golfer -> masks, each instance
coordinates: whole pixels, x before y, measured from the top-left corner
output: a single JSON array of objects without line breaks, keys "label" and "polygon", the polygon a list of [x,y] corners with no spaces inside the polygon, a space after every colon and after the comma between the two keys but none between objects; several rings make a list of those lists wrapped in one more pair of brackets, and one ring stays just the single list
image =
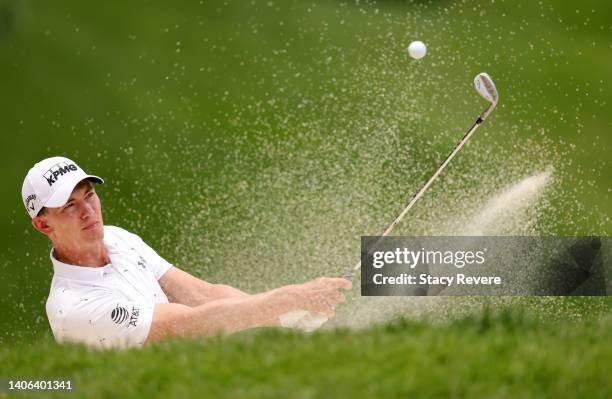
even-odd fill
[{"label": "golfer", "polygon": [[255,327],[272,326],[295,327],[302,316],[323,320],[333,317],[335,306],[344,299],[340,289],[351,289],[351,282],[340,278],[322,278],[302,284],[286,286],[252,296],[231,286],[208,283],[172,265],[160,256],[138,236],[119,227],[104,226],[101,205],[95,187],[104,181],[99,177],[88,174],[70,159],[63,157],[52,157],[39,162],[30,169],[23,183],[22,197],[34,228],[48,237],[52,244],[50,255],[54,273],[46,306],[47,316],[56,341],[60,343],[70,341],[103,348],[137,346],[171,337],[198,336],[235,332]]}]

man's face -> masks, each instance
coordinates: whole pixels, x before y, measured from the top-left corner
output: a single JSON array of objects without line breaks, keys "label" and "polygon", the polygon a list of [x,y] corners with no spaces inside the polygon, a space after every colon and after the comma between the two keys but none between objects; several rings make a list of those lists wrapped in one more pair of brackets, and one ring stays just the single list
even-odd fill
[{"label": "man's face", "polygon": [[100,201],[91,183],[87,180],[83,180],[76,186],[68,200],[64,206],[57,208],[47,208],[47,212],[42,216],[49,228],[48,237],[57,245],[73,247],[78,247],[92,243],[103,239],[103,224]]}]

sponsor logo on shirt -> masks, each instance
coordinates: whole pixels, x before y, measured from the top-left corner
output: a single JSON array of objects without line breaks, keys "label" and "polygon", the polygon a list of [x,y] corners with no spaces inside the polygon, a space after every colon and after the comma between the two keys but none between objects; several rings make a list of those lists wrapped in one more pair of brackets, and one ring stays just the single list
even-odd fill
[{"label": "sponsor logo on shirt", "polygon": [[132,313],[130,318],[129,325],[136,327],[139,316],[139,308],[132,307]]},{"label": "sponsor logo on shirt", "polygon": [[51,167],[48,171],[44,173],[44,177],[47,181],[50,187],[59,179],[57,178],[72,171],[76,171],[78,170],[76,165],[65,162],[61,162]]},{"label": "sponsor logo on shirt", "polygon": [[142,267],[144,270],[146,267],[146,263],[145,259],[141,256],[139,255],[138,265]]},{"label": "sponsor logo on shirt", "polygon": [[122,323],[128,318],[129,314],[127,309],[123,307],[118,306],[112,311],[111,316],[111,318],[115,323],[120,324]]},{"label": "sponsor logo on shirt", "polygon": [[139,308],[132,307],[131,313],[125,308],[118,305],[111,313],[111,317],[114,322],[118,324],[122,324],[124,322],[129,319],[128,325],[136,327],[137,326],[137,322],[139,318]]}]

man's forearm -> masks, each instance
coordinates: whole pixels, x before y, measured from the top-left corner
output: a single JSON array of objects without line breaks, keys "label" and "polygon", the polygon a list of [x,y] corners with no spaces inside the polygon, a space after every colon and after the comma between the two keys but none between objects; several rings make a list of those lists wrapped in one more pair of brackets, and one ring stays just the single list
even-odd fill
[{"label": "man's forearm", "polygon": [[234,287],[228,285],[220,284],[213,284],[212,287],[208,288],[206,295],[215,299],[220,299],[234,297],[243,297],[251,295],[244,292]]},{"label": "man's forearm", "polygon": [[[343,296],[339,289],[351,289],[351,283],[344,278],[329,278],[324,277],[302,284],[284,286],[261,294],[236,296],[217,300],[193,307],[176,303],[167,303],[155,305],[152,324],[146,342],[156,341],[170,336],[192,336],[211,335],[219,333],[231,333],[255,327],[274,326],[279,326],[281,316],[292,311],[300,311],[299,320],[308,314],[315,322],[317,318],[326,320],[333,316],[336,304],[343,300]],[[296,324],[289,321],[290,325]]]},{"label": "man's forearm", "polygon": [[209,283],[181,270],[177,267],[173,267],[167,271],[159,281],[160,286],[167,296],[170,302],[181,304],[193,307],[224,298],[246,296],[249,295],[235,288],[225,285]]},{"label": "man's forearm", "polygon": [[183,304],[194,307],[215,301],[223,299],[238,297],[246,297],[251,295],[236,288],[226,285],[205,283],[199,288],[196,295],[193,296],[190,301]]},{"label": "man's forearm", "polygon": [[197,326],[201,320],[207,319],[203,322],[211,328],[213,333],[221,332],[230,333],[254,327],[279,326],[279,316],[287,311],[291,310],[291,303],[276,295],[271,292],[267,292],[251,296],[244,295],[222,299],[203,305],[193,308],[194,313],[192,318]]},{"label": "man's forearm", "polygon": [[[261,294],[226,298],[210,302],[191,308],[184,306],[177,312],[175,307],[172,315],[164,320],[161,331],[153,332],[152,341],[168,336],[190,336],[213,335],[219,333],[231,333],[255,327],[274,326],[279,326],[279,316],[294,309],[291,300],[280,295],[276,295],[271,291]],[[178,306],[174,304],[166,304],[164,305]],[[155,316],[159,318],[160,314]]]}]

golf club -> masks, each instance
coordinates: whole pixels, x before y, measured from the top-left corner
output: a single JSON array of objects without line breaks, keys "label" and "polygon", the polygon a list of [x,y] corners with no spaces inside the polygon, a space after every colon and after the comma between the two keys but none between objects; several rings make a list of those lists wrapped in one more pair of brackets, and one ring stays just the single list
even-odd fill
[{"label": "golf club", "polygon": [[[407,213],[422,196],[433,183],[449,163],[467,142],[476,130],[486,119],[497,105],[498,101],[498,92],[491,78],[488,74],[483,72],[478,74],[474,79],[474,86],[478,93],[490,103],[487,109],[480,114],[475,122],[463,137],[440,165],[435,172],[420,190],[415,194],[407,205],[398,216],[387,228],[364,256],[368,256],[373,249],[379,244],[383,237],[388,236]],[[298,328],[305,331],[312,331],[317,329],[327,321],[327,317],[323,315],[313,314],[305,310],[298,310],[286,313],[280,316],[280,322],[282,326],[289,327]],[[361,258],[351,269],[347,270],[342,277],[349,280],[353,280],[357,271],[361,268]]]},{"label": "golf club", "polygon": [[[399,215],[387,228],[376,242],[371,247],[365,256],[369,255],[371,250],[379,244],[383,237],[388,236],[407,213],[429,188],[445,168],[460,150],[467,142],[476,130],[486,119],[496,106],[498,102],[498,92],[492,80],[488,74],[483,72],[478,74],[474,79],[474,86],[478,93],[490,103],[489,107],[479,115],[476,121],[445,159],[426,183],[413,197],[406,207],[402,211]],[[343,275],[343,277],[353,281],[356,272],[361,268],[361,258],[356,264]]]}]

